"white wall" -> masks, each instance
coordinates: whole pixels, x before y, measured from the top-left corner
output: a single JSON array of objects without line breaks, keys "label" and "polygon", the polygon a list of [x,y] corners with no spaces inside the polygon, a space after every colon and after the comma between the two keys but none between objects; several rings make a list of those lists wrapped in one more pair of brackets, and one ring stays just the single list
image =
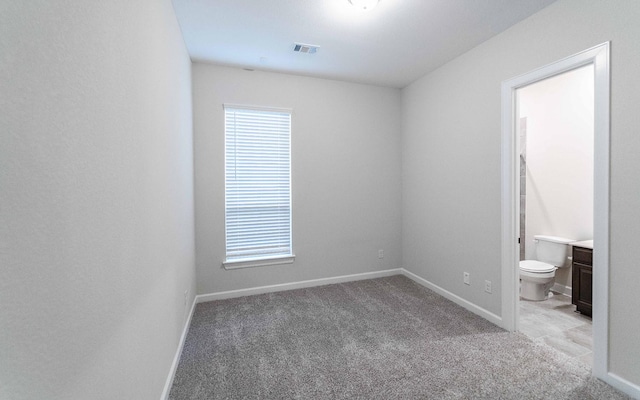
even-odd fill
[{"label": "white wall", "polygon": [[[400,90],[281,74],[245,70],[193,63],[193,86],[196,194],[196,254],[199,294],[396,268],[401,266],[400,105]],[[224,142],[223,103],[292,108],[292,175],[293,243],[296,259],[293,264],[226,271],[220,267],[225,255],[224,210]],[[384,259],[378,260],[378,249],[384,249]]]},{"label": "white wall", "polygon": [[[637,106],[640,102],[640,47],[637,42],[640,35],[640,2],[633,0],[560,0],[405,88],[402,93],[403,217],[403,264],[405,268],[490,311],[500,315],[501,232],[500,197],[501,161],[500,88],[501,82],[609,40],[612,44],[611,138],[610,291],[610,370],[624,379],[640,385],[640,345],[635,334],[640,330],[640,319],[632,317],[640,307],[636,286],[640,279],[640,249],[637,245],[637,227],[640,222],[640,180],[636,178],[640,165],[640,121]],[[481,283],[485,278],[493,281],[493,294],[485,294]],[[465,286],[462,282],[463,271],[471,272],[472,286]]]},{"label": "white wall", "polygon": [[183,291],[194,294],[193,157],[189,59],[169,0],[103,1],[0,1],[0,246],[0,399],[159,399],[189,310],[184,306]]},{"label": "white wall", "polygon": [[[594,149],[594,73],[593,64],[537,83],[518,90],[519,117],[527,119],[526,153],[526,259],[536,259],[534,236],[538,234],[558,236],[576,240],[593,240],[593,187]],[[571,288],[571,265],[567,262],[564,267],[556,271],[556,283]]]}]

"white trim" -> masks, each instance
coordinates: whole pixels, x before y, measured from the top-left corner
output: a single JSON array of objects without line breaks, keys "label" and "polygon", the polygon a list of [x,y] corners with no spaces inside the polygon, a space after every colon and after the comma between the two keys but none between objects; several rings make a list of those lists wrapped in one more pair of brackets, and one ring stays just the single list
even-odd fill
[{"label": "white trim", "polygon": [[223,103],[223,110],[228,108],[233,109],[243,109],[261,111],[281,112],[290,114],[293,112],[293,108],[288,108],[268,107],[264,106],[246,105]]},{"label": "white trim", "polygon": [[161,400],[166,400],[168,399],[175,375],[183,349],[186,338],[190,325],[194,312],[196,303],[197,295],[193,300],[188,316],[185,322],[181,336],[175,353],[174,358],[167,377],[161,397]]},{"label": "white trim", "polygon": [[519,238],[520,222],[516,217],[519,213],[519,202],[515,202],[516,190],[519,191],[519,185],[515,180],[520,178],[513,169],[519,164],[516,155],[519,145],[519,135],[514,135],[515,129],[514,109],[516,105],[514,93],[516,88],[504,81],[501,88],[501,107],[502,111],[501,120],[502,129],[501,170],[501,207],[502,211],[501,220],[501,241],[502,245],[501,258],[501,283],[502,327],[509,331],[516,331],[519,317],[519,312],[516,301],[518,295],[519,275],[517,266],[519,258],[519,245],[515,238]]},{"label": "white trim", "polygon": [[590,64],[594,65],[595,90],[594,129],[594,235],[593,319],[594,361],[592,370],[595,377],[606,381],[610,375],[608,369],[609,320],[608,316],[609,264],[609,198],[610,88],[610,43],[607,42],[567,58],[503,82],[501,87],[502,97],[502,188],[501,192],[502,206],[502,312],[503,328],[515,332],[518,327],[517,287],[518,281],[518,272],[516,267],[519,257],[517,239],[519,232],[519,185],[516,180],[519,175],[516,151],[519,139],[515,132],[515,93],[517,89],[550,77]]},{"label": "white trim", "polygon": [[347,282],[385,277],[402,274],[401,269],[391,269],[389,270],[377,271],[364,273],[317,279],[279,284],[257,287],[233,290],[200,295],[196,296],[196,302],[199,303],[217,300],[241,297],[267,293],[277,292],[305,288],[314,287]]},{"label": "white trim", "polygon": [[293,263],[295,259],[295,255],[290,255],[286,256],[280,256],[269,258],[265,258],[248,260],[244,260],[226,261],[221,264],[225,270],[230,270],[247,268],[267,266],[273,265],[288,264]]},{"label": "white trim", "polygon": [[608,314],[609,306],[609,259],[610,207],[609,203],[610,193],[610,46],[607,42],[593,50],[599,52],[593,56],[595,72],[594,153],[594,237],[593,266],[593,314],[594,356],[593,375],[601,379],[609,372],[609,318]]},{"label": "white trim", "polygon": [[242,289],[205,294],[196,296],[196,303],[248,296],[260,294],[284,291],[340,283],[399,275],[404,275],[419,284],[429,289],[499,326],[502,326],[502,319],[498,316],[452,293],[403,268],[379,271],[310,280]]},{"label": "white trim", "polygon": [[459,296],[454,294],[411,272],[403,268],[400,269],[402,274],[417,283],[435,292],[451,301],[470,311],[499,326],[502,326],[502,318],[495,314],[466,300]]},{"label": "white trim", "polygon": [[637,385],[611,372],[609,372],[603,380],[608,384],[617,389],[625,393],[635,399],[640,399],[640,386]]},{"label": "white trim", "polygon": [[[551,290],[562,294],[568,296],[572,297],[572,287],[559,284],[560,283],[555,282]],[[557,275],[557,270],[556,273]]]}]

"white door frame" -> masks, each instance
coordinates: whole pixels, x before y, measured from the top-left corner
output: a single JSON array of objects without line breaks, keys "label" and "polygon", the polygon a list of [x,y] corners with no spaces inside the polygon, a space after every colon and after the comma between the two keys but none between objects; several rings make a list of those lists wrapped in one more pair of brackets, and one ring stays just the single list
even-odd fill
[{"label": "white door frame", "polygon": [[516,128],[516,90],[520,88],[553,76],[590,64],[594,64],[594,100],[594,238],[593,273],[593,336],[594,350],[593,375],[608,382],[608,332],[609,320],[608,315],[609,265],[609,175],[610,115],[610,68],[609,64],[610,42],[605,43],[525,74],[502,82],[502,223],[502,318],[503,328],[512,331],[517,331],[519,314],[518,305],[519,272],[517,267],[519,260],[519,218],[520,210],[519,139]]}]

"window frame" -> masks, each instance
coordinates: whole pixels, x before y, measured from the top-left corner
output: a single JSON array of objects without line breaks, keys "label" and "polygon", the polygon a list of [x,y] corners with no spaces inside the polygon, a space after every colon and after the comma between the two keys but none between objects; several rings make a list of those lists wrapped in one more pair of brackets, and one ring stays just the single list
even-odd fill
[{"label": "window frame", "polygon": [[[222,265],[226,270],[245,268],[287,264],[293,263],[295,259],[295,255],[293,249],[293,218],[292,195],[292,154],[291,147],[293,126],[293,110],[289,108],[281,108],[243,105],[223,103],[224,135],[224,201],[225,256]],[[228,167],[227,118],[227,110],[253,111],[271,113],[285,113],[289,115],[288,143],[288,197],[289,219],[288,223],[289,235],[289,252],[286,254],[278,254],[274,255],[262,254],[246,257],[229,257],[228,238],[228,220],[227,216],[228,196],[227,171]]]}]

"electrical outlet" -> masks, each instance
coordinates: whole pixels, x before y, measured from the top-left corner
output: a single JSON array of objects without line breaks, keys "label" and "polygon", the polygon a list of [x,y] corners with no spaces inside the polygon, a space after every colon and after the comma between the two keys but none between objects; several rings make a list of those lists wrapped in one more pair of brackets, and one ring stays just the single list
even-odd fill
[{"label": "electrical outlet", "polygon": [[492,293],[492,285],[491,281],[487,280],[485,280],[485,292],[490,293]]},{"label": "electrical outlet", "polygon": [[383,259],[384,257],[384,251],[383,249],[379,249],[378,252],[378,257],[379,259]]},{"label": "electrical outlet", "polygon": [[464,272],[463,275],[463,280],[464,284],[469,285],[470,285],[470,273],[466,272]]}]

